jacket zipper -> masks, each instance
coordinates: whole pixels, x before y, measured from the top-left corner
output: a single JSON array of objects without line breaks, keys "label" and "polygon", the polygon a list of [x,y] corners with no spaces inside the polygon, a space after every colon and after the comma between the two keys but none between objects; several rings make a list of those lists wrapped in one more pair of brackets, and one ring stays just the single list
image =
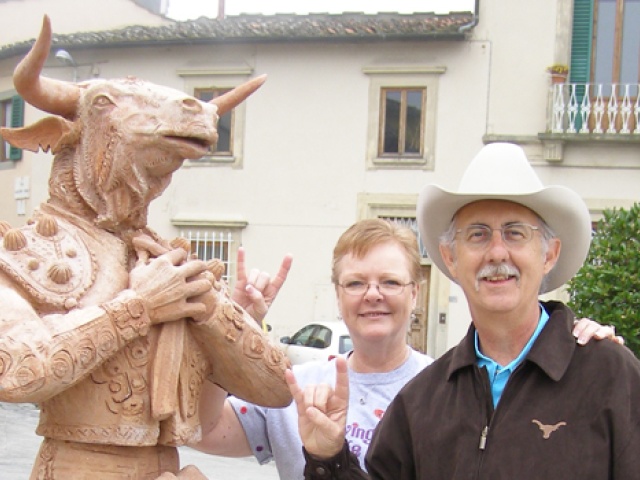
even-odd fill
[{"label": "jacket zipper", "polygon": [[480,368],[476,366],[475,368],[482,388],[482,395],[485,400],[485,424],[480,433],[478,450],[480,451],[480,457],[475,478],[480,480],[486,445],[491,423],[494,412],[489,379],[487,371],[485,368]]},{"label": "jacket zipper", "polygon": [[[476,479],[481,479],[481,472],[484,456],[483,454],[486,447],[489,432],[492,421],[495,416],[495,410],[493,407],[493,402],[488,375],[486,369],[478,368],[480,375],[480,379],[483,390],[484,398],[488,400],[485,402],[486,414],[486,424],[481,431],[479,443],[479,449],[482,453],[480,459],[477,471]],[[522,369],[525,362],[524,360],[512,373],[503,392],[501,403],[505,396],[507,389],[511,390],[514,387],[509,385],[513,383],[514,378]]]},{"label": "jacket zipper", "polygon": [[487,424],[482,430],[480,438],[479,447],[480,450],[485,450],[488,432],[489,431],[489,427]]}]

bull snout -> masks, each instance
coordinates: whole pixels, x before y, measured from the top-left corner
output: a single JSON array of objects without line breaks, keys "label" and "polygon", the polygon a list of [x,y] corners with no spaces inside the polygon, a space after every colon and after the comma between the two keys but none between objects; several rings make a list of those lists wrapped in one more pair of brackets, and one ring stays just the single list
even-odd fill
[{"label": "bull snout", "polygon": [[180,105],[186,112],[198,114],[202,113],[204,109],[203,107],[203,103],[196,99],[192,97],[186,97],[177,101]]}]

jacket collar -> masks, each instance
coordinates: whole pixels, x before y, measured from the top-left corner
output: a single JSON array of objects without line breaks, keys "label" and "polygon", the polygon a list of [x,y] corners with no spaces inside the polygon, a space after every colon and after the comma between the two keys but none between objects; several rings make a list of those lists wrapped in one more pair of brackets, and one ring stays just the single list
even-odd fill
[{"label": "jacket collar", "polygon": [[[574,314],[568,307],[561,303],[553,302],[540,302],[549,314],[550,318],[547,324],[532,347],[525,360],[536,364],[549,377],[555,381],[559,381],[567,370],[576,347],[575,340],[571,333],[571,328],[573,324]],[[452,353],[452,358],[447,376],[449,381],[458,370],[475,366],[477,360],[474,345],[475,328],[472,323],[466,335],[454,349]]]}]

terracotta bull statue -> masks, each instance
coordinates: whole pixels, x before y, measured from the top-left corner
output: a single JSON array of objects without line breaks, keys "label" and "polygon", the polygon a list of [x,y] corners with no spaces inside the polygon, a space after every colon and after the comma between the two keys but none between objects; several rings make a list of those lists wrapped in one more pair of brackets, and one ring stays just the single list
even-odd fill
[{"label": "terracotta bull statue", "polygon": [[49,150],[54,154],[48,197],[25,226],[16,228],[0,221],[0,401],[38,403],[41,411],[37,433],[44,438],[32,471],[31,479],[130,478],[205,478],[192,465],[181,471],[176,447],[197,441],[201,431],[198,418],[199,398],[203,381],[213,381],[228,391],[251,402],[276,407],[289,405],[291,398],[283,376],[289,362],[241,306],[229,297],[219,264],[208,264],[190,257],[188,242],[182,238],[169,243],[147,227],[148,204],[168,186],[172,175],[186,159],[200,159],[217,140],[216,128],[218,117],[241,102],[265,81],[258,77],[207,104],[181,92],[133,78],[114,80],[95,79],[77,84],[62,82],[40,75],[51,45],[51,22],[45,17],[40,36],[14,72],[14,86],[27,103],[53,115],[23,129],[2,129],[0,133],[11,145],[32,151]]}]

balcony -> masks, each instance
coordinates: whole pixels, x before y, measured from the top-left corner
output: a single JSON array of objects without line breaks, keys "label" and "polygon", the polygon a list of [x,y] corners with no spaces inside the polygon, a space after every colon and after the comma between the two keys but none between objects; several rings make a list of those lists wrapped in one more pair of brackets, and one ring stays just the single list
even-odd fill
[{"label": "balcony", "polygon": [[548,124],[548,132],[555,134],[601,135],[640,135],[640,96],[638,95],[640,84],[584,84],[567,83],[551,85],[551,113]]},{"label": "balcony", "polygon": [[549,90],[548,109],[546,132],[537,136],[544,144],[544,159],[551,162],[558,162],[563,160],[563,148],[565,143],[586,142],[640,144],[640,84],[595,84],[562,83],[551,85]]}]

